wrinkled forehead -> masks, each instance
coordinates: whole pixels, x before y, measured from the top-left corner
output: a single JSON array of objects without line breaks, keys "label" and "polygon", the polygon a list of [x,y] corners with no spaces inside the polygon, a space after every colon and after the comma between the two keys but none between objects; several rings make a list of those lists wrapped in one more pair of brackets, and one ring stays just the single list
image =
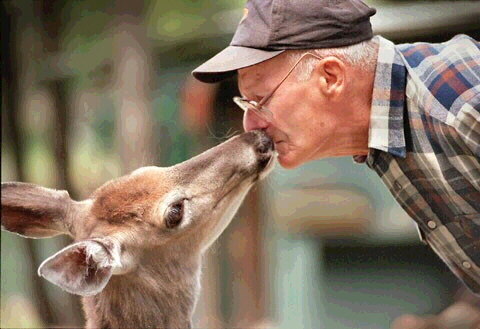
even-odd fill
[{"label": "wrinkled forehead", "polygon": [[247,67],[238,70],[238,87],[242,95],[243,96],[253,100],[252,96],[262,97],[275,87],[281,79],[282,75],[289,69],[289,62],[287,58],[287,51],[277,56],[263,62]]}]

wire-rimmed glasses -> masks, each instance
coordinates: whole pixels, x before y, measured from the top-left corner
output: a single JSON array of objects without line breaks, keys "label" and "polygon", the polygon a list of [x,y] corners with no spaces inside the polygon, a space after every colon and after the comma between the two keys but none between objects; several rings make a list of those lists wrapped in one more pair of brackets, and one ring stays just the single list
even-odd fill
[{"label": "wire-rimmed glasses", "polygon": [[295,68],[300,62],[304,58],[307,56],[312,56],[320,60],[323,59],[322,58],[312,53],[305,53],[299,58],[287,73],[280,81],[275,88],[274,88],[265,96],[258,102],[248,99],[244,97],[238,97],[240,96],[233,97],[233,101],[246,113],[249,109],[265,119],[270,121],[274,115],[270,111],[263,106],[274,93],[288,77]]}]

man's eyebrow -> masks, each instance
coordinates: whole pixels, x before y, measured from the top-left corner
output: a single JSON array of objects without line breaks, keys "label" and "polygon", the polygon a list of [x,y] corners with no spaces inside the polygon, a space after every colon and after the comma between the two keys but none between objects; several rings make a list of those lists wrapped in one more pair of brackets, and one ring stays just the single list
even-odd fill
[{"label": "man's eyebrow", "polygon": [[251,80],[248,86],[248,93],[250,97],[247,97],[244,93],[240,91],[240,85],[239,83],[238,88],[240,92],[241,97],[247,100],[255,101],[257,102],[261,100],[264,96],[268,94],[268,91],[265,91],[262,96],[262,94],[257,92],[257,88],[251,88],[251,86],[257,87],[262,85],[261,82],[265,79],[264,75],[259,72],[254,72],[256,73],[251,73],[249,74],[253,74],[253,83]]},{"label": "man's eyebrow", "polygon": [[[267,90],[263,90],[262,92],[258,92],[258,89],[256,88],[251,88],[251,90],[248,90],[248,93],[250,97],[245,96],[245,94],[243,93],[241,93],[242,97],[243,97],[248,100],[259,101],[266,95],[270,92]],[[259,86],[259,84],[256,84],[256,86]]]}]

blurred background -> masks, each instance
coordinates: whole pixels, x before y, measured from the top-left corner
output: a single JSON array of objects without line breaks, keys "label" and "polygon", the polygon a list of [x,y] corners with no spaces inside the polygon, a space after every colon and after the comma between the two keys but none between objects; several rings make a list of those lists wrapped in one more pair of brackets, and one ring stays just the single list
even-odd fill
[{"label": "blurred background", "polygon": [[[230,99],[238,93],[235,78],[211,86],[191,79],[191,70],[227,46],[241,17],[244,0],[3,0],[2,5],[2,117],[1,180],[30,182],[68,191],[75,200],[83,199],[103,183],[145,165],[169,166],[194,155],[241,131],[241,112]],[[395,317],[405,313],[421,315],[438,313],[459,298],[459,282],[428,247],[420,243],[413,223],[397,205],[376,175],[365,166],[354,164],[351,158],[337,158],[314,162],[289,172],[279,167],[250,193],[231,225],[206,255],[202,281],[203,291],[194,316],[195,328],[252,328],[266,326],[273,328],[388,328]],[[79,299],[38,277],[35,271],[43,260],[69,243],[66,237],[38,240],[27,239],[1,231],[1,328],[82,327],[84,322]],[[461,32],[480,39],[480,3],[475,1],[373,1],[365,1],[378,9],[372,20],[375,31],[397,43],[419,41],[442,42]]]}]

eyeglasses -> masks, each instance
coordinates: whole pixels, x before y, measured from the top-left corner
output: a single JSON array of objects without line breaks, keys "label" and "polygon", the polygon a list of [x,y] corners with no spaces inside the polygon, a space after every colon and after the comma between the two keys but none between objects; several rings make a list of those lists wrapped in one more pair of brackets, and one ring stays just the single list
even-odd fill
[{"label": "eyeglasses", "polygon": [[232,99],[242,110],[246,112],[249,110],[251,110],[267,120],[271,120],[272,116],[271,112],[263,106],[274,93],[282,84],[288,77],[295,68],[300,62],[304,58],[307,56],[312,56],[320,60],[323,59],[322,58],[312,53],[305,53],[299,58],[287,73],[281,80],[273,90],[272,90],[258,102],[242,97],[237,96]]}]

